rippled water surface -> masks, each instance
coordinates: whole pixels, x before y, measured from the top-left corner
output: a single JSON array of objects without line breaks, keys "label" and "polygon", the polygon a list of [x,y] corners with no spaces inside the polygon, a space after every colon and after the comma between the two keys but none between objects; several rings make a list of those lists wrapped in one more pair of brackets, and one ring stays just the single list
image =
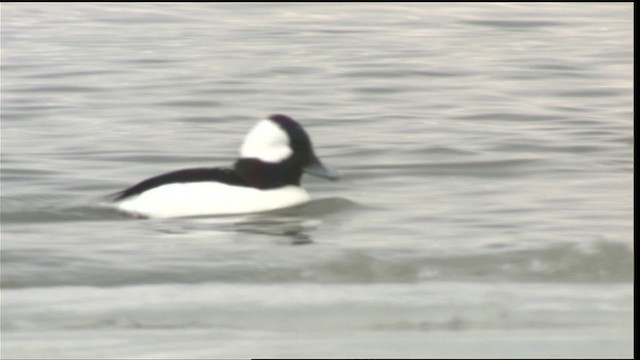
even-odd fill
[{"label": "rippled water surface", "polygon": [[[629,3],[595,4],[416,4],[230,4],[2,3],[1,114],[2,358],[436,357],[633,357],[633,5]],[[338,183],[305,176],[303,183],[314,199],[304,206],[260,214],[161,220],[138,220],[101,206],[105,196],[150,176],[181,168],[226,165],[234,160],[243,136],[258,119],[280,112],[299,120],[311,135],[319,157],[344,175]]]}]

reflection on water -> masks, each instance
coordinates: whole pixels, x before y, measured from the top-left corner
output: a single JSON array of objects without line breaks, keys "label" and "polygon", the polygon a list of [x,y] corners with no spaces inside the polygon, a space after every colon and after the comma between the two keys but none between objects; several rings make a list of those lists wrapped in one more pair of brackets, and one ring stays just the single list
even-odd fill
[{"label": "reflection on water", "polygon": [[281,236],[289,239],[290,243],[294,245],[312,244],[312,237],[309,232],[321,224],[321,220],[317,219],[306,219],[293,217],[277,216],[266,217],[257,218],[253,220],[242,221],[234,223],[236,231],[249,233]]},{"label": "reflection on water", "polygon": [[[339,214],[354,207],[356,204],[348,199],[338,198],[326,198],[309,201],[311,202],[299,206],[243,216],[238,220],[232,220],[232,230],[242,233],[269,235],[281,237],[288,243],[295,245],[311,244],[313,241],[313,231],[322,224],[322,217],[328,215],[332,215],[340,216]],[[210,221],[205,218],[199,218],[200,223]]]}]

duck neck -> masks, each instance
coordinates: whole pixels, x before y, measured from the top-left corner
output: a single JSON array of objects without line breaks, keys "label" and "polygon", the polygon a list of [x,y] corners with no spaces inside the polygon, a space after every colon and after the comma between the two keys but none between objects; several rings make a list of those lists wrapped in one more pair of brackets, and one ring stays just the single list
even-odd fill
[{"label": "duck neck", "polygon": [[293,161],[289,160],[277,163],[272,163],[266,162],[253,158],[241,158],[234,163],[234,170],[249,186],[261,189],[271,189],[289,185],[299,186],[302,175],[302,170],[298,167],[294,166]]}]

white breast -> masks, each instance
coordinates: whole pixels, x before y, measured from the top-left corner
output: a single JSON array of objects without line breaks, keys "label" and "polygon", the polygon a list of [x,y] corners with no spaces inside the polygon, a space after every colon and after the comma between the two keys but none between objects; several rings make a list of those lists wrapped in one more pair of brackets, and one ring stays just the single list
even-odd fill
[{"label": "white breast", "polygon": [[287,186],[275,189],[264,190],[248,187],[233,186],[215,182],[196,182],[192,183],[177,183],[164,185],[149,190],[137,196],[127,198],[116,204],[118,209],[128,212],[149,217],[158,218],[180,217],[206,215],[238,214],[265,211],[298,205],[309,201],[310,197],[305,190],[297,186]]}]

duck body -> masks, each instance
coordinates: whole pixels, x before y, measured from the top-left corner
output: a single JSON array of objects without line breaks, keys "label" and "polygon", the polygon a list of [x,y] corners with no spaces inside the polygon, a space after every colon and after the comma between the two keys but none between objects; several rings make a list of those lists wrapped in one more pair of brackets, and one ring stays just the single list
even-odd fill
[{"label": "duck body", "polygon": [[285,115],[272,115],[268,119],[260,121],[247,135],[241,148],[240,157],[231,168],[197,168],[174,171],[147,179],[113,195],[113,203],[117,209],[140,217],[164,218],[209,215],[239,214],[272,210],[299,205],[309,201],[311,196],[299,185],[304,172],[334,180],[338,178],[337,174],[323,165],[314,153],[309,136],[299,124]]}]

